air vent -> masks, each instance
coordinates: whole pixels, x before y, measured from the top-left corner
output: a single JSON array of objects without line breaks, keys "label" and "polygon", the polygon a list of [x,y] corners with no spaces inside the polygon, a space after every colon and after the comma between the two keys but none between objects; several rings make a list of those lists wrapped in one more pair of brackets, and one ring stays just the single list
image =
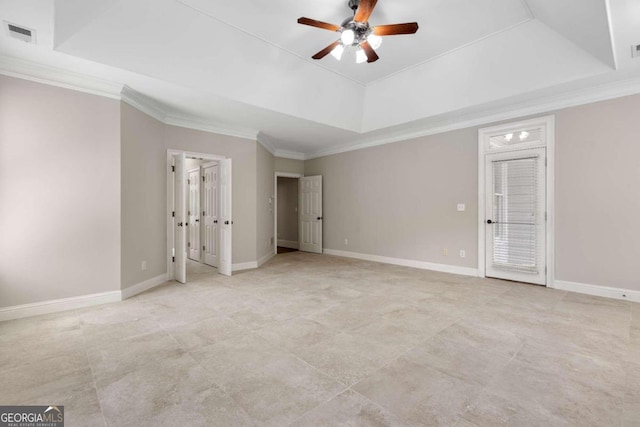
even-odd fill
[{"label": "air vent", "polygon": [[636,45],[632,46],[632,57],[636,58],[640,57],[640,44],[638,45]]},{"label": "air vent", "polygon": [[7,22],[5,20],[4,25],[8,35],[11,37],[27,43],[35,43],[35,30]]}]

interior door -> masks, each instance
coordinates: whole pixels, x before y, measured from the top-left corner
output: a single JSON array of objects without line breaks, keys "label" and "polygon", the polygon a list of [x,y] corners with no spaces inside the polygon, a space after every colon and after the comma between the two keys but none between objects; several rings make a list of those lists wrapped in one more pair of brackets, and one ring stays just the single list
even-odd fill
[{"label": "interior door", "polygon": [[300,178],[299,183],[299,201],[300,205],[299,214],[299,250],[308,252],[323,253],[323,248],[322,243],[323,229],[322,190],[322,176],[313,176]]},{"label": "interior door", "polygon": [[485,181],[487,198],[486,203],[486,253],[485,266],[486,276],[542,285],[546,283],[546,148],[533,149],[486,155],[486,176]]},{"label": "interior door", "polygon": [[188,186],[189,190],[188,203],[189,207],[187,212],[188,220],[188,255],[190,259],[200,262],[200,258],[201,254],[200,249],[200,168],[188,170]]},{"label": "interior door", "polygon": [[202,248],[204,253],[204,263],[214,267],[218,267],[219,213],[219,194],[218,190],[219,180],[219,167],[217,162],[204,164],[202,168],[203,186],[203,220],[204,224]]},{"label": "interior door", "polygon": [[220,214],[219,227],[220,232],[219,263],[218,270],[220,274],[232,276],[232,227],[233,223],[232,218],[232,166],[231,159],[219,160],[219,209]]},{"label": "interior door", "polygon": [[186,283],[186,260],[187,256],[186,227],[185,223],[188,221],[186,205],[187,181],[187,176],[185,168],[185,155],[182,153],[173,156],[175,169],[174,174],[174,210],[175,214],[174,227],[175,280],[181,283]]}]

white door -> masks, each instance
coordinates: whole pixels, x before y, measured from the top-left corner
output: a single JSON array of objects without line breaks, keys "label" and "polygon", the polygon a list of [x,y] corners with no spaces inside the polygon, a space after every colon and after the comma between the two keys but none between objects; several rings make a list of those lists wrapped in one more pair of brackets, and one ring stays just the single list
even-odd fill
[{"label": "white door", "polygon": [[232,276],[232,227],[233,223],[232,218],[232,166],[231,159],[224,159],[219,162],[219,207],[220,211],[219,222],[220,237],[219,258],[219,263],[218,270],[220,274]]},{"label": "white door", "polygon": [[486,176],[485,181],[487,198],[486,203],[486,255],[485,264],[486,276],[542,285],[546,283],[546,148],[531,149],[504,153],[490,154],[486,156]]},{"label": "white door", "polygon": [[202,247],[204,254],[204,263],[214,267],[218,267],[219,205],[218,199],[219,199],[218,189],[219,179],[219,167],[217,163],[210,163],[202,166],[203,188],[203,207],[202,212],[204,225],[203,236],[203,243]]},{"label": "white door", "polygon": [[322,176],[313,176],[300,178],[299,183],[299,202],[300,206],[299,215],[299,250],[308,252],[323,253],[323,248],[322,244],[323,226],[322,191]]},{"label": "white door", "polygon": [[188,170],[188,186],[189,190],[188,203],[189,206],[187,214],[188,218],[188,250],[189,258],[198,262],[200,262],[200,181],[200,168]]},{"label": "white door", "polygon": [[175,214],[174,227],[174,232],[175,280],[181,283],[186,283],[186,242],[186,228],[185,224],[188,220],[186,206],[187,180],[187,176],[185,168],[185,155],[182,153],[173,156],[175,169],[174,174],[174,210]]}]

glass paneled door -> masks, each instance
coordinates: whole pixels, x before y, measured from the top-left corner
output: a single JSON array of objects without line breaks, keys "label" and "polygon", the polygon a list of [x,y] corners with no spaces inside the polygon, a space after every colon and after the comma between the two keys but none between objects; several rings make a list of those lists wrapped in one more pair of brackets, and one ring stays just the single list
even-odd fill
[{"label": "glass paneled door", "polygon": [[485,172],[486,198],[486,235],[485,268],[486,276],[503,279],[546,285],[546,148],[535,148],[526,150],[512,151],[486,155]]}]

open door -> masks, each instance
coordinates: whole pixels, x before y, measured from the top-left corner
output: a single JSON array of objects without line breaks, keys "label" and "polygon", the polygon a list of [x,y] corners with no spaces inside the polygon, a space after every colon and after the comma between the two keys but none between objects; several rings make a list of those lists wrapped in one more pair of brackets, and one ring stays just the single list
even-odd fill
[{"label": "open door", "polygon": [[219,262],[218,270],[221,275],[232,276],[232,227],[233,223],[232,218],[232,166],[231,159],[219,160],[219,189],[220,193],[219,198],[220,205],[219,226],[220,233]]},{"label": "open door", "polygon": [[204,254],[204,263],[217,268],[219,261],[219,228],[220,224],[219,211],[219,168],[218,161],[202,165],[203,187],[203,204],[202,211],[204,223],[203,243],[202,247]]},{"label": "open door", "polygon": [[300,206],[299,215],[299,250],[308,252],[323,253],[323,248],[322,240],[323,232],[322,184],[322,176],[313,176],[300,178],[299,183],[299,202]]},{"label": "open door", "polygon": [[186,266],[187,250],[186,239],[187,235],[186,230],[188,220],[186,206],[187,182],[187,175],[185,167],[185,154],[181,153],[173,156],[174,164],[174,210],[175,214],[174,225],[174,234],[175,280],[181,283],[186,283]]},{"label": "open door", "polygon": [[187,213],[188,217],[188,258],[200,262],[201,257],[200,246],[200,234],[201,236],[200,221],[200,167],[188,171],[188,185],[189,191],[188,204],[189,208]]}]

